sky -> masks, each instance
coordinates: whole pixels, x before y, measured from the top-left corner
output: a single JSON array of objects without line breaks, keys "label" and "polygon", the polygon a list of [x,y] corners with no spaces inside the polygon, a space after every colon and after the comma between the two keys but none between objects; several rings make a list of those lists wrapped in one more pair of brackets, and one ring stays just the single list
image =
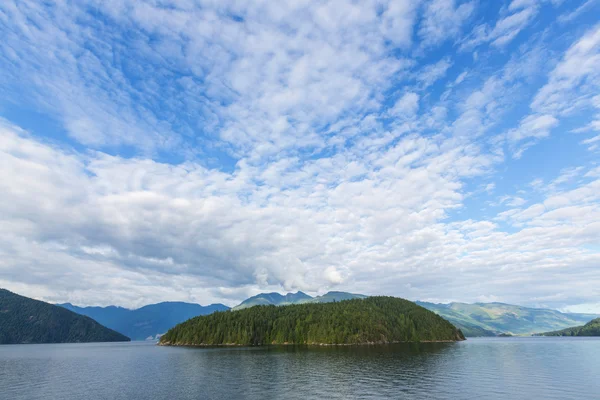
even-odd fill
[{"label": "sky", "polygon": [[600,0],[255,1],[153,0],[58,0],[54,1],[2,0],[0,10],[0,287],[49,302],[134,307],[167,300],[234,305],[255,293],[302,291],[314,295],[336,290],[437,302],[500,302],[581,312],[600,311]]}]

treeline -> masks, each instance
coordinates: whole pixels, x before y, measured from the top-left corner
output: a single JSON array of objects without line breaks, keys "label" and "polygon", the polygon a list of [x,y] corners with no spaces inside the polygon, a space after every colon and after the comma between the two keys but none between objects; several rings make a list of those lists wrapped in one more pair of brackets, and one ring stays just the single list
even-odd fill
[{"label": "treeline", "polygon": [[600,336],[600,318],[597,318],[584,325],[565,329],[557,331],[543,333],[539,336]]},{"label": "treeline", "polygon": [[278,344],[350,344],[430,341],[464,340],[462,332],[436,314],[407,300],[390,297],[370,297],[365,299],[349,300],[323,304],[315,303],[281,306],[257,306],[237,311],[216,312],[210,315],[196,317],[174,327],[161,337],[160,344],[183,345],[220,345],[224,344],[253,345]]}]

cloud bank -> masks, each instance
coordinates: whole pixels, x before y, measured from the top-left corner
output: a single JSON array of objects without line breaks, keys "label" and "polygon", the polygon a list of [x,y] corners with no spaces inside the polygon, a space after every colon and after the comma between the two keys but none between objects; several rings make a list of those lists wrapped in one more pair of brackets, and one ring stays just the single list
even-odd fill
[{"label": "cloud bank", "polygon": [[[498,8],[496,17],[481,24],[481,3],[454,1],[406,2],[302,2],[241,4],[233,2],[113,2],[6,2],[0,6],[0,87],[5,92],[0,108],[0,285],[48,301],[135,306],[163,300],[234,303],[260,291],[306,291],[314,294],[333,289],[434,301],[477,301],[492,298],[507,302],[563,308],[597,303],[600,278],[600,197],[595,126],[600,78],[595,68],[600,49],[600,26],[588,24],[578,30],[563,20],[537,20],[544,11],[570,16],[565,4],[514,1]],[[533,22],[568,32],[566,42],[553,45],[543,35],[525,34]],[[572,150],[552,167],[540,168],[564,147],[563,136]]]}]

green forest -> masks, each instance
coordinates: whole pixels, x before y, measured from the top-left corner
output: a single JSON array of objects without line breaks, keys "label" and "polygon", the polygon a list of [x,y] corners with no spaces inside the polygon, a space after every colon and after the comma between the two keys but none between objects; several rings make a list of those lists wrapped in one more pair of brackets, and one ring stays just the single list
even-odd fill
[{"label": "green forest", "polygon": [[91,318],[74,313],[61,307],[21,296],[4,289],[0,289],[0,344],[41,343],[99,342],[126,341],[131,340],[119,333],[102,326]]},{"label": "green forest", "polygon": [[216,312],[210,315],[196,317],[174,327],[161,337],[160,344],[167,345],[253,345],[280,344],[351,344],[465,340],[462,332],[438,315],[412,302],[403,299],[390,297],[370,297],[365,299],[358,299],[329,303],[315,303],[280,306],[257,306],[237,311]]},{"label": "green forest", "polygon": [[565,329],[557,331],[548,332],[540,334],[540,336],[600,336],[600,318],[597,318],[584,325]]}]

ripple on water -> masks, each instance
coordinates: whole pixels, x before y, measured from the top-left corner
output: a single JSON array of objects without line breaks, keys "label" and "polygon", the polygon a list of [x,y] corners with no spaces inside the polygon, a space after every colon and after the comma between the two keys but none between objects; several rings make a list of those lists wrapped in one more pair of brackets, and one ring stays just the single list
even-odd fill
[{"label": "ripple on water", "polygon": [[447,399],[485,398],[490,399],[600,399],[600,381],[596,378],[600,367],[600,340],[590,340],[533,338],[529,339],[508,338],[504,339],[474,339],[459,343],[437,343],[357,347],[323,347],[207,348],[203,349],[160,347],[147,343],[0,346],[0,394],[6,399],[166,399],[263,399],[267,398],[300,399],[324,398],[339,399]]}]

